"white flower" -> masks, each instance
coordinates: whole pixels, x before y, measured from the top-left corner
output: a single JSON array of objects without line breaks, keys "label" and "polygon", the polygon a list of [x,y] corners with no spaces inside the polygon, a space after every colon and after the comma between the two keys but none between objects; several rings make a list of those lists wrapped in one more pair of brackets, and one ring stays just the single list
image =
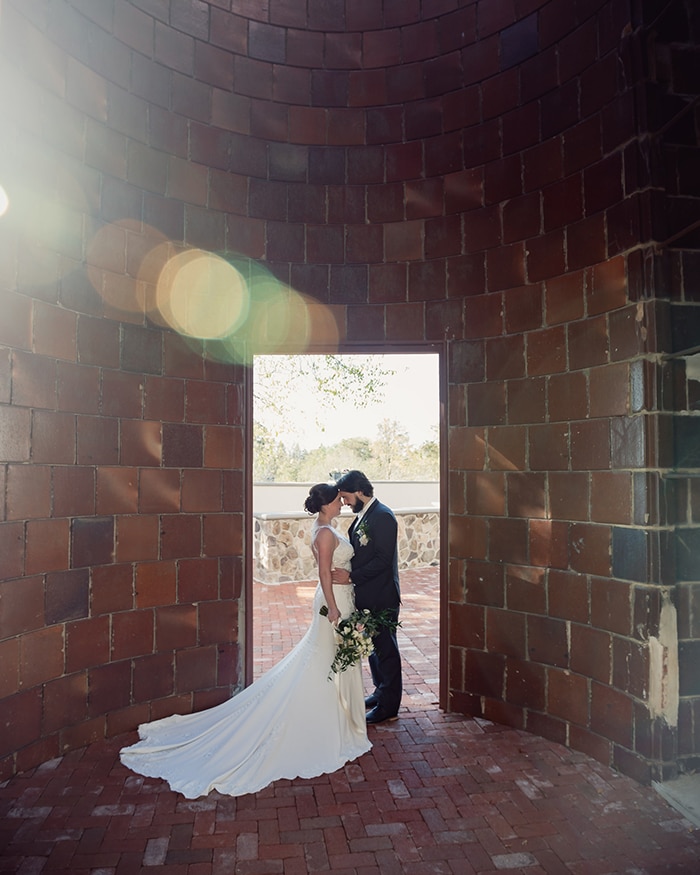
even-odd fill
[{"label": "white flower", "polygon": [[357,528],[355,533],[357,536],[360,546],[365,547],[371,540],[368,532],[366,520],[362,520],[359,524]]},{"label": "white flower", "polygon": [[[341,672],[358,662],[363,657],[371,655],[374,650],[373,639],[383,628],[390,628],[394,629],[401,624],[394,619],[392,611],[381,611],[374,613],[368,609],[354,611],[348,618],[339,621],[335,629],[338,644],[329,675]],[[320,614],[327,617],[328,611],[327,606],[322,606]]]}]

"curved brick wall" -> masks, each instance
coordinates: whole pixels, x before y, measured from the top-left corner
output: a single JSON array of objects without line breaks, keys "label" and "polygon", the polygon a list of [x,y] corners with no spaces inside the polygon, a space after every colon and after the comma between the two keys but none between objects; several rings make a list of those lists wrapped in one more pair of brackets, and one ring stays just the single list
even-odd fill
[{"label": "curved brick wall", "polygon": [[[26,2],[4,0],[0,30],[3,86],[10,98],[3,174],[14,206],[2,221],[0,360],[4,501],[1,528],[0,638],[3,771],[9,773],[154,716],[212,704],[241,682],[243,657],[238,648],[244,559],[245,414],[243,369],[177,338],[152,311],[154,275],[146,254],[157,243],[229,252],[263,265],[282,282],[329,306],[344,347],[405,348],[433,343],[442,353],[448,388],[445,426],[449,539],[444,556],[448,640],[444,640],[443,704],[553,737],[646,780],[696,751],[693,677],[678,685],[673,571],[659,557],[674,520],[665,515],[658,471],[670,465],[668,435],[660,424],[662,372],[655,355],[672,344],[661,259],[649,244],[678,232],[677,210],[653,230],[646,133],[642,25],[622,0],[535,0],[517,14],[510,2],[362,2],[264,3],[142,0]],[[691,263],[673,255],[670,274],[690,283]],[[673,668],[651,693],[649,681],[660,659]]]}]

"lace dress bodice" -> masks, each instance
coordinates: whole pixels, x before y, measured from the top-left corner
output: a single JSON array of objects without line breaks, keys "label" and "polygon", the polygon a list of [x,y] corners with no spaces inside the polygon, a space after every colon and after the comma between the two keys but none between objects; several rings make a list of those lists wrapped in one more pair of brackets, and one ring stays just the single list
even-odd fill
[{"label": "lace dress bodice", "polygon": [[349,540],[332,526],[328,525],[319,525],[315,523],[312,529],[312,549],[316,554],[315,542],[317,533],[323,528],[330,529],[337,538],[338,543],[333,555],[333,563],[335,567],[350,571],[351,569],[351,560],[354,554],[354,550]]}]

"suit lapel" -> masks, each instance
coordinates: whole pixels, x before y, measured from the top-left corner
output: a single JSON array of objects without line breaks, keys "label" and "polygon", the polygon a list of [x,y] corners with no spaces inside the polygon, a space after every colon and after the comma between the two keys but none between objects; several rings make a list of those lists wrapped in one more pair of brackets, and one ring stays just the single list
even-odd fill
[{"label": "suit lapel", "polygon": [[[352,541],[356,530],[360,521],[359,517],[356,515],[349,529],[348,534],[348,539]],[[365,521],[370,513],[374,510],[377,504],[376,499],[367,509],[361,516],[362,521]]]}]

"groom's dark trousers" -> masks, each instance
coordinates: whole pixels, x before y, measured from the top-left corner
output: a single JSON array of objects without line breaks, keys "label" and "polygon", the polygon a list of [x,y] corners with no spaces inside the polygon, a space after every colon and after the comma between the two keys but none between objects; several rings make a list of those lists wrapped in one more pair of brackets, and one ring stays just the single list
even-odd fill
[{"label": "groom's dark trousers", "polygon": [[[394,619],[398,620],[400,603],[400,590],[398,568],[397,522],[392,510],[375,499],[369,506],[359,522],[354,519],[348,534],[354,549],[351,574],[354,587],[356,607],[360,609],[391,610]],[[392,717],[398,712],[402,695],[402,683],[401,660],[395,631],[384,628],[374,640],[375,652],[368,658],[379,709]]]}]

